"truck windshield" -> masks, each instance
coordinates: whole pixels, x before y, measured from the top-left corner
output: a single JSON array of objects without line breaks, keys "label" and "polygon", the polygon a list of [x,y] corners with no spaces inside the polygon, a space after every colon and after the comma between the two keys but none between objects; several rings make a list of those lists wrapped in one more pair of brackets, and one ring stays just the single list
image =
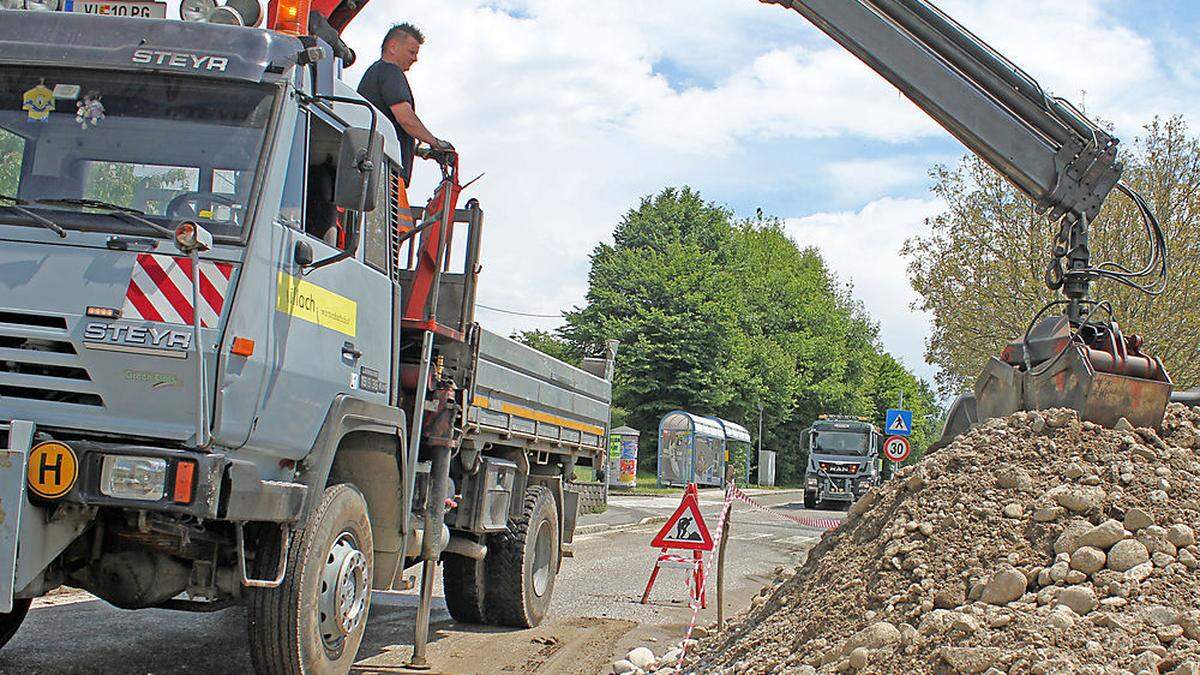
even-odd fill
[{"label": "truck windshield", "polygon": [[[36,203],[40,200],[94,200],[145,213],[146,218],[171,229],[178,220],[198,220],[217,237],[240,238],[271,113],[273,90],[263,86],[160,75],[26,66],[0,70],[0,192],[24,200],[27,209],[38,212],[66,229],[125,232],[156,236],[161,234],[129,220],[113,217],[111,211],[63,203]],[[9,204],[0,203],[0,223],[43,226]]]},{"label": "truck windshield", "polygon": [[867,454],[869,442],[869,434],[860,432],[838,431],[813,431],[813,447],[815,452],[831,454],[852,455],[863,455]]}]

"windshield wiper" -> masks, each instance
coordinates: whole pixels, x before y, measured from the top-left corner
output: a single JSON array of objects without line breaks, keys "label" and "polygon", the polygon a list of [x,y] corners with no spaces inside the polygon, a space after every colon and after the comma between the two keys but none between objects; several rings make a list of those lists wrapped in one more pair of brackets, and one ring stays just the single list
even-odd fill
[{"label": "windshield wiper", "polygon": [[7,194],[0,194],[0,204],[6,204],[15,211],[30,218],[42,226],[54,232],[61,238],[67,238],[66,231],[60,226],[54,222],[24,207],[30,204],[27,201]]},{"label": "windshield wiper", "polygon": [[35,200],[37,204],[71,206],[75,206],[105,211],[109,215],[150,228],[166,236],[174,238],[175,234],[174,230],[163,226],[145,218],[145,212],[105,201],[85,198],[47,198]]}]

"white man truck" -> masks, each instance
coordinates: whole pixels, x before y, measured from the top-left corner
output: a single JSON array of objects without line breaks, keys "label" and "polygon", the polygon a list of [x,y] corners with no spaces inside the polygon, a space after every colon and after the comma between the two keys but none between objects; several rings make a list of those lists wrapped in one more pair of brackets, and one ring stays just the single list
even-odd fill
[{"label": "white man truck", "polygon": [[544,618],[562,559],[570,554],[579,498],[566,486],[579,459],[589,463],[606,449],[614,344],[577,368],[479,328],[473,318],[484,212],[474,199],[459,208],[458,157],[451,152],[423,152],[443,180],[424,209],[400,208],[400,150],[392,125],[338,77],[352,55],[337,34],[365,2],[317,2],[271,2],[263,29],[251,3],[183,3],[188,20],[99,16],[58,8],[58,0],[0,1],[0,94],[0,644],[13,637],[33,600],[64,584],[80,587],[119,607],[211,611],[238,604],[248,607],[250,653],[258,672],[347,673],[361,641],[373,590],[412,588],[409,568],[422,567],[415,665],[422,665],[435,570],[441,565],[449,612],[460,621],[531,627]]}]

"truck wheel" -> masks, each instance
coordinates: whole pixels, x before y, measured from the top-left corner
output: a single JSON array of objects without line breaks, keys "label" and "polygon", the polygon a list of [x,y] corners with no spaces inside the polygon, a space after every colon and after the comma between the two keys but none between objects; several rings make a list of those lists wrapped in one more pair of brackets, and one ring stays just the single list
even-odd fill
[{"label": "truck wheel", "polygon": [[23,622],[31,605],[32,599],[14,599],[12,611],[7,613],[0,613],[0,648],[7,644],[14,636]]},{"label": "truck wheel", "polygon": [[[321,500],[292,538],[283,585],[275,589],[251,589],[248,616],[250,650],[255,671],[261,675],[342,674],[349,672],[365,631],[369,606],[373,561],[373,543],[366,502],[360,492],[348,483],[327,487]],[[278,552],[259,556],[256,573],[262,578],[274,577]]]},{"label": "truck wheel", "polygon": [[559,523],[555,501],[549,489],[536,484],[526,490],[522,517],[509,522],[508,529],[489,537],[489,552],[485,558],[487,577],[487,601],[484,615],[489,624],[528,628],[537,626],[544,618],[548,610],[554,586],[559,562]]},{"label": "truck wheel", "polygon": [[443,581],[446,604],[452,618],[459,623],[476,624],[485,624],[484,605],[486,582],[486,566],[484,560],[478,560],[453,554],[446,554],[444,558]]},{"label": "truck wheel", "polygon": [[816,508],[818,503],[817,496],[815,492],[807,492],[806,490],[804,497],[804,505],[805,509],[811,510]]}]

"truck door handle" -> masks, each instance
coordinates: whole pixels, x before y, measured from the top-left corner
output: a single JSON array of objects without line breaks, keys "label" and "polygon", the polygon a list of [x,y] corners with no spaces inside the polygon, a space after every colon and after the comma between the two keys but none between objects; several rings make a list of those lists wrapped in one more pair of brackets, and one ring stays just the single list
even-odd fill
[{"label": "truck door handle", "polygon": [[361,358],[362,354],[361,350],[357,350],[354,344],[350,342],[345,342],[342,347],[342,352],[343,356],[348,356],[355,360]]}]

